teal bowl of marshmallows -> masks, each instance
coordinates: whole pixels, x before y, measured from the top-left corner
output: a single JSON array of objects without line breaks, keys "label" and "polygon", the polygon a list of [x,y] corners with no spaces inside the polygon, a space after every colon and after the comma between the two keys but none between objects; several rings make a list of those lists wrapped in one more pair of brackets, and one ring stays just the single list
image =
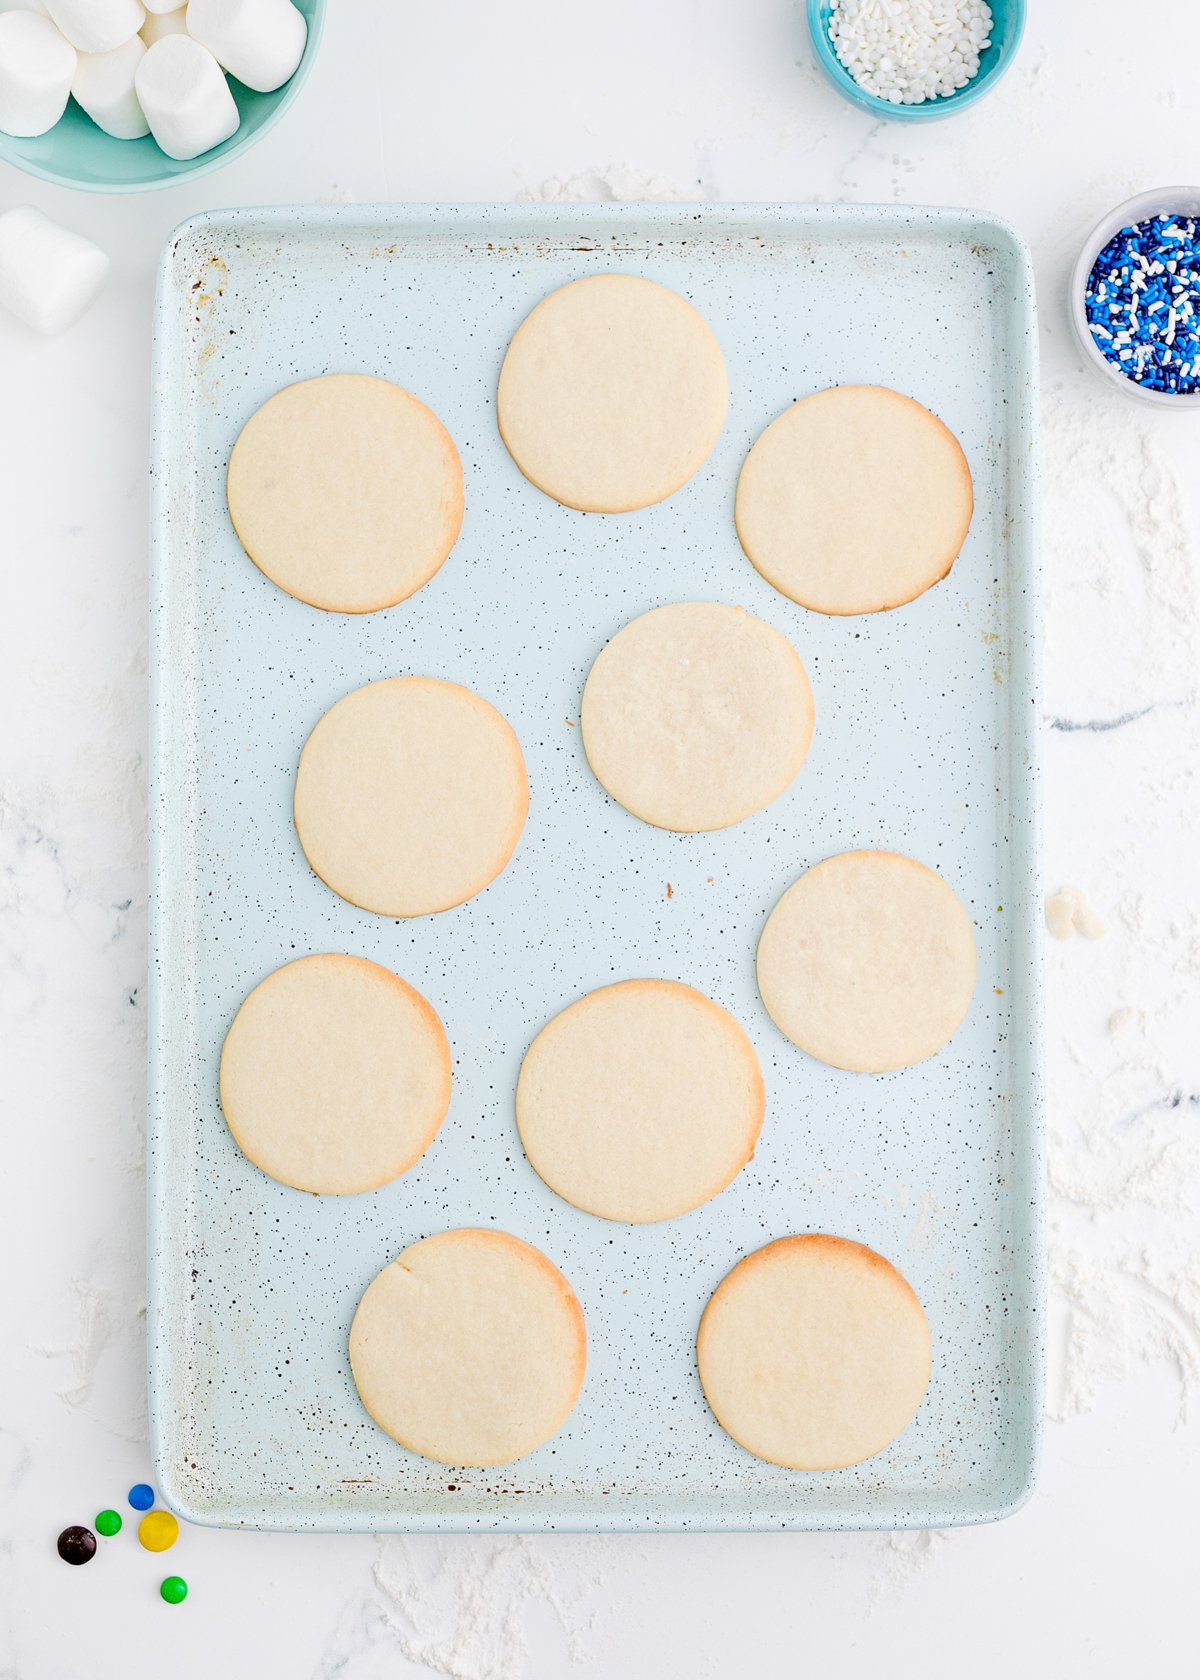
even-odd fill
[{"label": "teal bowl of marshmallows", "polygon": [[826,77],[846,99],[881,121],[917,122],[943,119],[969,107],[994,88],[1016,55],[1025,24],[1026,0],[885,0],[808,0],[807,16],[815,57]]},{"label": "teal bowl of marshmallows", "polygon": [[[87,52],[88,0],[25,0],[31,11],[46,12],[70,29],[77,13],[83,21],[70,97],[59,120],[38,134],[20,136],[0,131],[0,157],[32,176],[80,190],[107,193],[137,192],[169,187],[220,168],[251,148],[280,118],[297,97],[315,59],[324,25],[326,0],[291,0],[285,11],[301,13],[303,25],[292,15],[292,55],[279,63],[280,43],[271,39],[271,23],[285,0],[264,0],[264,40],[249,42],[251,56],[259,49],[290,75],[269,91],[259,91],[237,78],[232,68],[245,44],[235,40],[232,55],[215,48],[216,56],[226,60],[227,75],[194,48],[165,40],[170,34],[190,42],[182,6],[170,13],[147,11],[141,31],[118,49]],[[131,76],[122,59],[143,57],[138,43],[148,44],[147,56],[160,40],[169,48],[160,91],[168,103],[174,87],[183,85],[192,68],[185,55],[202,58],[211,84],[201,90],[214,111],[210,132],[224,136],[192,157],[172,157],[150,133],[122,139],[98,124],[144,128],[135,96],[131,109],[138,114],[129,122],[130,90],[117,80]],[[175,149],[186,150],[208,137],[201,128],[191,142],[186,129],[192,113],[165,111],[167,133],[178,129],[181,139]],[[238,16],[234,8],[205,2],[221,27]],[[23,1],[11,0],[0,8],[0,25]],[[31,53],[45,50],[45,43],[33,39]],[[88,114],[80,100],[93,105],[98,121]],[[149,95],[141,100],[150,118]],[[80,80],[85,71],[93,77],[91,83]],[[0,36],[0,60],[6,39]],[[185,62],[170,63],[176,53]],[[0,83],[6,66],[0,62]]]}]

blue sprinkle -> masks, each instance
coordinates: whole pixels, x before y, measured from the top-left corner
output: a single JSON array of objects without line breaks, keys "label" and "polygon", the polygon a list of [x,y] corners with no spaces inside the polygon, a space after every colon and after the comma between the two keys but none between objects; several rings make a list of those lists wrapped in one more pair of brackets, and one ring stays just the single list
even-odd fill
[{"label": "blue sprinkle", "polygon": [[1102,353],[1125,376],[1150,389],[1190,394],[1200,391],[1200,223],[1196,218],[1161,214],[1120,230],[1097,256],[1085,289],[1085,309],[1093,339]]},{"label": "blue sprinkle", "polygon": [[154,1491],[148,1484],[140,1483],[131,1487],[128,1494],[128,1503],[134,1509],[140,1511],[149,1511],[154,1503]]}]

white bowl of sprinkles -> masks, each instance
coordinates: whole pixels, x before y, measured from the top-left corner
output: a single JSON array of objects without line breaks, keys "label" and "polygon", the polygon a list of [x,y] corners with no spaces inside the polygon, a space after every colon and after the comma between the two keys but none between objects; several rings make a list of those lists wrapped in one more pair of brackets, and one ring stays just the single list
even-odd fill
[{"label": "white bowl of sprinkles", "polygon": [[[1085,358],[1111,386],[1146,403],[1200,413],[1200,185],[1179,185],[1150,190],[1120,204],[1097,224],[1085,241],[1071,276],[1069,310]],[[1100,269],[1097,261],[1108,251],[1110,261]],[[1118,237],[1132,229],[1129,239]]]}]

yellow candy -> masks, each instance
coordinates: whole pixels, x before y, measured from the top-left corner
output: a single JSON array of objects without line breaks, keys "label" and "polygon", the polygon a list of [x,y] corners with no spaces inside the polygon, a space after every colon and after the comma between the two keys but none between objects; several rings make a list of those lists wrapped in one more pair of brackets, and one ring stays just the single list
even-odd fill
[{"label": "yellow candy", "polygon": [[152,1552],[162,1552],[171,1547],[178,1538],[179,1529],[178,1522],[174,1515],[164,1510],[153,1510],[141,1519],[137,1532],[139,1541],[144,1548]]}]

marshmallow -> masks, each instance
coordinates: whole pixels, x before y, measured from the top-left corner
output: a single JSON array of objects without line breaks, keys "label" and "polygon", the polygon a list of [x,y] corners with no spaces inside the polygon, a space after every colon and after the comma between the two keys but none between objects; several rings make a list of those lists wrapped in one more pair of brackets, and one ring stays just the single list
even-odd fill
[{"label": "marshmallow", "polygon": [[0,15],[0,130],[12,136],[31,137],[43,134],[56,124],[64,112],[76,64],[76,51],[48,18],[32,12],[14,11]]},{"label": "marshmallow", "polygon": [[76,101],[101,129],[118,139],[137,139],[149,133],[149,128],[137,98],[134,86],[135,71],[146,50],[144,42],[136,34],[131,40],[107,53],[97,54],[80,54],[71,90]]},{"label": "marshmallow", "polygon": [[131,39],[140,29],[145,15],[140,0],[45,0],[46,8],[55,24],[78,51],[90,53],[107,52]]},{"label": "marshmallow", "polygon": [[303,14],[288,0],[189,0],[188,32],[209,49],[223,68],[247,86],[262,93],[274,91],[293,75],[304,53],[308,28]]},{"label": "marshmallow", "polygon": [[136,68],[135,90],[153,136],[161,149],[174,159],[187,161],[219,144],[235,132],[241,118],[217,59],[189,35],[171,34],[149,47]]},{"label": "marshmallow", "polygon": [[186,17],[188,8],[184,5],[173,10],[160,13],[154,13],[147,9],[147,16],[140,32],[140,37],[146,46],[151,46],[156,41],[170,34],[185,34],[187,30]]},{"label": "marshmallow", "polygon": [[109,258],[90,241],[65,228],[32,206],[20,206],[0,215],[0,302],[26,323],[47,335],[62,331],[82,314],[101,288],[109,267]]}]

